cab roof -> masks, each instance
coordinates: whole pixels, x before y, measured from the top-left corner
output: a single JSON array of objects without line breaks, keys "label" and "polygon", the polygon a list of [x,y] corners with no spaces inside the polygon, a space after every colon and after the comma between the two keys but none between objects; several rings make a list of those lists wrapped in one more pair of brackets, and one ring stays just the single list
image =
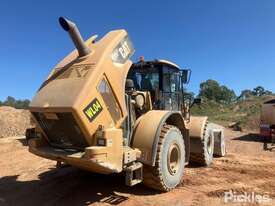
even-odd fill
[{"label": "cab roof", "polygon": [[176,64],[172,62],[167,60],[160,59],[155,61],[158,61],[160,63],[169,65],[170,66],[175,67],[180,70],[180,67]]},{"label": "cab roof", "polygon": [[134,66],[137,67],[145,66],[150,65],[167,65],[178,70],[181,70],[179,66],[176,64],[170,61],[161,59],[154,59],[156,60],[148,61],[140,61],[136,63],[134,63]]}]

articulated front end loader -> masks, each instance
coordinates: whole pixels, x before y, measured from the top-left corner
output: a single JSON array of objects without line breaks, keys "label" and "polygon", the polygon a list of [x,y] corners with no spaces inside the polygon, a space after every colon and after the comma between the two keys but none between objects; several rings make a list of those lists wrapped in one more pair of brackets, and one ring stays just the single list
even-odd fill
[{"label": "articulated front end loader", "polygon": [[27,130],[26,135],[30,152],[42,157],[94,172],[106,174],[125,172],[126,176],[126,184],[131,186],[141,182],[150,187],[164,191],[168,191],[176,187],[182,180],[185,165],[191,162],[206,166],[210,165],[213,159],[214,147],[214,137],[223,140],[223,130],[208,123],[207,117],[198,117],[190,116],[189,107],[195,103],[200,103],[198,98],[191,104],[184,92],[183,86],[189,81],[190,71],[181,69],[174,63],[163,60],[146,61],[142,59],[136,63],[132,63],[129,59],[134,52],[134,48],[126,31],[122,30],[111,31],[98,41],[96,35],[85,41],[83,40],[75,24],[67,19],[60,17],[59,22],[63,29],[68,32],[76,48],[60,62],[55,66],[51,73],[41,86],[32,100],[30,106],[30,111],[36,124],[35,128]]}]

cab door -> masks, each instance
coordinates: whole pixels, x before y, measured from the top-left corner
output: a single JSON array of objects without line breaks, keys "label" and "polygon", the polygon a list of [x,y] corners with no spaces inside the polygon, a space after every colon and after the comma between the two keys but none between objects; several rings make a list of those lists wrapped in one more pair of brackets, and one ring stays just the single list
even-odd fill
[{"label": "cab door", "polygon": [[181,104],[180,106],[181,99],[180,76],[179,70],[175,68],[168,66],[164,65],[162,71],[162,87],[163,105],[165,110],[170,110],[177,111],[181,110]]}]

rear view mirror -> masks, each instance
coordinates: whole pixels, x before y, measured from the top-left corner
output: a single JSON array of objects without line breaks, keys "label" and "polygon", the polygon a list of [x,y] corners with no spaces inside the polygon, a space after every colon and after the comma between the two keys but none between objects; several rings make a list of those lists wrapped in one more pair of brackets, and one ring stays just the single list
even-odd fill
[{"label": "rear view mirror", "polygon": [[181,78],[182,84],[188,84],[190,80],[191,74],[191,70],[189,69],[183,69],[185,70],[181,70]]}]

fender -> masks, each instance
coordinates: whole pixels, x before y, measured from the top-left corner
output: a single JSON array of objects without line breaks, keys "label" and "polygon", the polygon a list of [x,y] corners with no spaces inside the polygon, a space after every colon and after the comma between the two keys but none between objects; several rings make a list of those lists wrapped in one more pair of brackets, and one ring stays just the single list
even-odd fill
[{"label": "fender", "polygon": [[131,146],[140,150],[141,152],[141,156],[139,159],[139,161],[147,165],[154,166],[156,158],[157,152],[157,146],[159,139],[160,132],[162,127],[165,123],[176,126],[182,133],[184,140],[185,144],[186,162],[189,162],[190,144],[189,133],[185,126],[183,117],[180,112],[175,111],[171,111],[151,110],[145,114],[140,117],[136,122],[134,129],[132,141]]},{"label": "fender", "polygon": [[191,116],[190,119],[189,123],[185,126],[189,129],[190,133],[190,138],[196,138],[203,139],[203,135],[205,126],[207,123],[208,117],[204,116]]},{"label": "fender", "polygon": [[193,153],[200,153],[203,151],[201,151],[202,149],[199,143],[204,137],[204,130],[207,124],[208,117],[204,116],[192,116],[191,115],[190,120],[186,125],[186,126],[189,130],[190,140],[190,152]]}]

